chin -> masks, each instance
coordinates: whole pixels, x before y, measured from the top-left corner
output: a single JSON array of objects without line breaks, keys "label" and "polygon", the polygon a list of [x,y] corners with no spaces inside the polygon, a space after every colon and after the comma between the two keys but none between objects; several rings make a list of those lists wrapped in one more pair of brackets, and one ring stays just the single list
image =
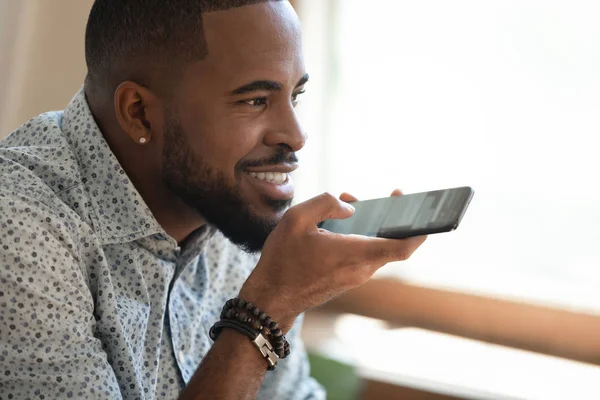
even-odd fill
[{"label": "chin", "polygon": [[260,199],[258,203],[246,200],[240,197],[237,202],[231,203],[224,201],[213,204],[212,212],[205,212],[209,210],[204,209],[207,221],[223,233],[225,237],[248,253],[256,253],[261,251],[267,238],[280,221],[283,216],[291,204],[291,200],[280,200],[274,201],[271,199]]},{"label": "chin", "polygon": [[258,213],[261,217],[279,221],[290,207],[292,203],[292,199],[286,200],[276,200],[265,198],[263,198],[261,202],[260,210]]}]

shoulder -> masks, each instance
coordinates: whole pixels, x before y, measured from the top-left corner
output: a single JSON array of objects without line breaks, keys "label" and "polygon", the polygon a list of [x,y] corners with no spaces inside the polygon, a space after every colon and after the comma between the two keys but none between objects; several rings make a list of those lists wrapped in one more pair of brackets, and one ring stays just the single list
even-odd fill
[{"label": "shoulder", "polygon": [[23,245],[28,245],[39,239],[48,241],[52,238],[56,239],[68,246],[72,250],[76,249],[82,234],[87,234],[84,230],[84,225],[77,214],[56,198],[49,196],[38,196],[7,189],[0,184],[0,224],[6,236],[13,236],[15,241],[23,240]]},{"label": "shoulder", "polygon": [[62,119],[62,112],[49,112],[38,116],[27,122],[0,142],[0,185],[4,192],[16,196],[23,195],[47,204],[68,189],[79,184],[80,180],[76,159],[61,129]]}]

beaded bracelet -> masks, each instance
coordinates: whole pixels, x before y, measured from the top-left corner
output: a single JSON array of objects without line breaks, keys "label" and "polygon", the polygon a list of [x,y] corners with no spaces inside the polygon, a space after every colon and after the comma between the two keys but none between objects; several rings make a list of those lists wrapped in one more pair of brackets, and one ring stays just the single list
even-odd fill
[{"label": "beaded bracelet", "polygon": [[265,337],[269,338],[279,358],[286,358],[290,351],[289,344],[282,332],[277,323],[273,321],[268,315],[250,302],[247,302],[240,298],[233,298],[226,302],[221,313],[221,319],[236,320],[249,325],[256,331],[262,333]]},{"label": "beaded bracelet", "polygon": [[[283,333],[276,322],[271,319],[267,314],[251,303],[239,298],[234,298],[227,301],[224,306],[220,315],[221,321],[217,322],[211,329],[211,337],[214,341],[224,327],[235,329],[242,333],[246,334],[258,346],[257,341],[261,343],[259,349],[265,358],[267,358],[271,367],[272,362],[265,353],[268,354],[269,346],[279,360],[285,358],[290,354],[290,346]],[[230,322],[234,324],[224,324],[224,322]],[[250,329],[250,334],[246,330]]]},{"label": "beaded bracelet", "polygon": [[231,328],[249,337],[253,343],[258,349],[266,360],[268,364],[267,370],[274,370],[279,359],[272,346],[268,340],[260,333],[256,332],[247,326],[235,320],[220,320],[212,326],[209,332],[209,335],[213,341],[217,339],[223,328]]}]

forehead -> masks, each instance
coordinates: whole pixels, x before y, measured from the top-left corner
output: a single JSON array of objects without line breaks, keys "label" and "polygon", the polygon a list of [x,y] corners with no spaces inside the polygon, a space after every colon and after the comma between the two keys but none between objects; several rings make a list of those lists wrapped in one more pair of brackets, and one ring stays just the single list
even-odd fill
[{"label": "forehead", "polygon": [[198,73],[234,87],[245,84],[256,79],[270,79],[277,80],[285,84],[289,82],[294,84],[305,73],[302,55],[301,33],[298,19],[291,5],[285,1],[261,3],[235,8],[224,11],[211,12],[203,14],[203,24],[208,52],[206,59],[198,63]]}]

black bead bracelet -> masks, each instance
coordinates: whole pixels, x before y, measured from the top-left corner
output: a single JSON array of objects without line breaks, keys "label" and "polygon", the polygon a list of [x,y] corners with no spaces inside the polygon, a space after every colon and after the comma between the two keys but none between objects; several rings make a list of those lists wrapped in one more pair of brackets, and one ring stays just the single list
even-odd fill
[{"label": "black bead bracelet", "polygon": [[289,344],[279,327],[277,323],[273,321],[266,313],[261,311],[257,306],[240,298],[234,298],[227,301],[224,306],[221,315],[221,319],[233,320],[234,319],[240,322],[248,324],[256,331],[261,333],[268,338],[275,349],[279,358],[286,358],[290,354]]},{"label": "black bead bracelet", "polygon": [[276,363],[268,356],[271,351],[280,359],[286,358],[290,353],[290,346],[277,323],[255,305],[240,298],[234,298],[227,301],[224,306],[220,316],[221,320],[214,325],[210,331],[210,335],[211,339],[215,340],[223,328],[230,328],[244,334],[250,338],[255,344],[269,363],[269,369],[273,369]]},{"label": "black bead bracelet", "polygon": [[266,360],[268,364],[267,370],[274,370],[279,359],[272,346],[262,334],[254,331],[247,326],[235,320],[220,320],[212,326],[209,332],[209,335],[214,342],[217,339],[223,328],[231,328],[249,337],[253,343],[258,349]]}]

